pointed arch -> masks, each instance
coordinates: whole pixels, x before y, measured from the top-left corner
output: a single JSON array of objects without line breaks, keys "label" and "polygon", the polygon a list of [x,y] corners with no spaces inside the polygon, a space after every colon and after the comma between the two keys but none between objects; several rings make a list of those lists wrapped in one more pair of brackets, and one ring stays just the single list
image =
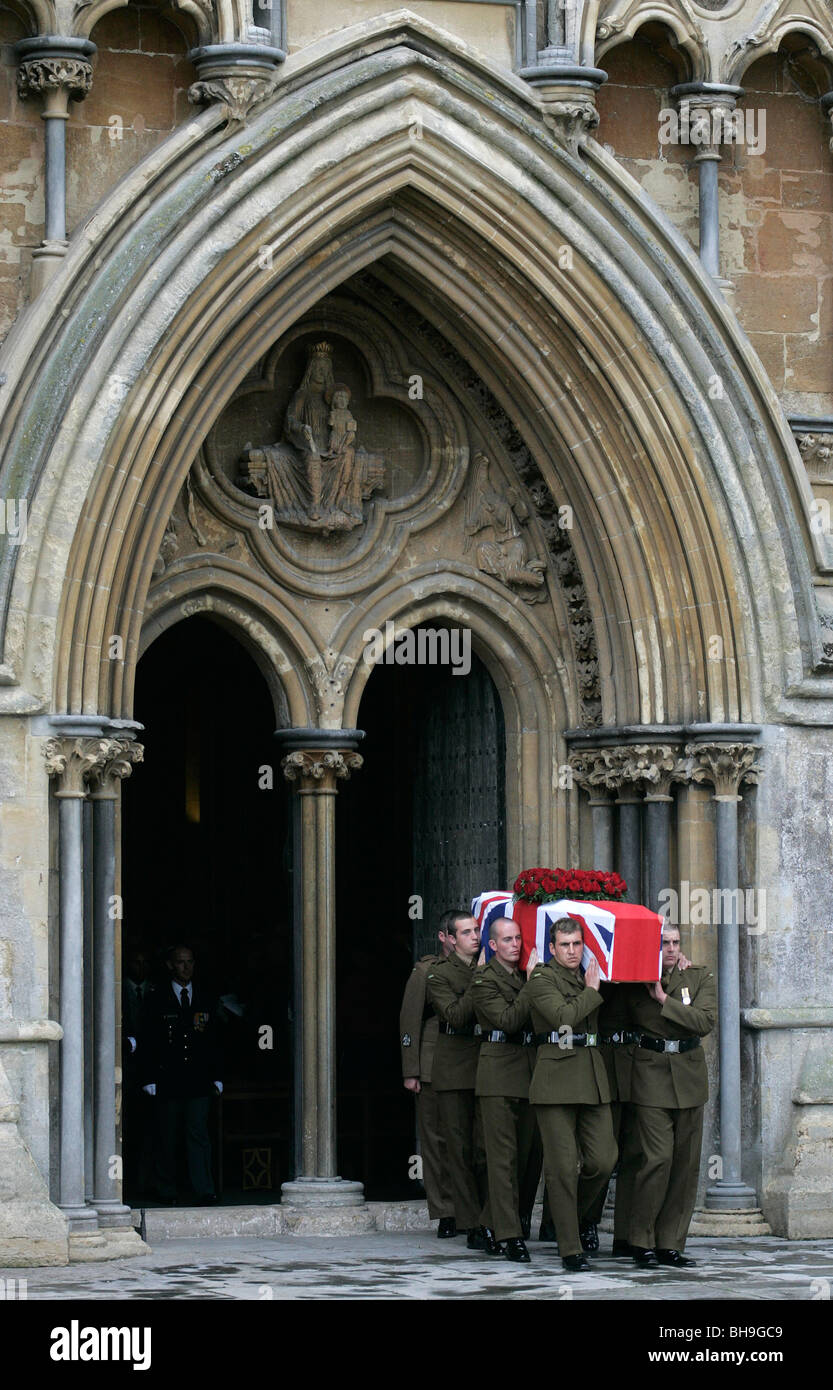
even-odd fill
[{"label": "pointed arch", "polygon": [[[201,440],[251,365],[310,306],[364,265],[382,264],[422,293],[518,424],[553,495],[567,497],[575,509],[575,545],[606,652],[607,709],[616,723],[756,719],[802,679],[817,647],[808,554],[825,563],[809,523],[811,496],[794,444],[757,361],[690,250],[662,218],[645,207],[636,184],[595,144],[578,156],[553,144],[534,93],[422,21],[396,14],[325,41],[288,61],[280,87],[239,132],[224,130],[222,110],[212,108],[172,135],[81,227],[46,303],[33,305],[6,344],[10,402],[3,427],[8,473],[30,495],[30,543],[6,576],[5,677],[60,710],[128,713],[151,570],[174,500]],[[105,639],[116,631],[127,639],[124,663],[106,660]],[[557,264],[560,246],[570,247],[569,268]],[[708,658],[716,635],[725,659]]]}]

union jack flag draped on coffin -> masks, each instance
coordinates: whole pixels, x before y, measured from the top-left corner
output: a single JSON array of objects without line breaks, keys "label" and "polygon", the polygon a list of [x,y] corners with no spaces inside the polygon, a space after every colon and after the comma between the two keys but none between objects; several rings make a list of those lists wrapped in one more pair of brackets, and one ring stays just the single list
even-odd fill
[{"label": "union jack flag draped on coffin", "polygon": [[492,953],[489,946],[489,934],[492,923],[499,917],[510,917],[519,924],[522,933],[521,969],[525,969],[531,949],[536,947],[540,962],[546,963],[552,955],[549,943],[549,923],[560,918],[569,918],[584,926],[584,949],[581,968],[585,970],[592,956],[598,961],[601,979],[616,982],[657,981],[661,975],[661,941],[662,919],[658,914],[640,905],[627,903],[575,901],[566,899],[541,905],[520,901],[513,902],[513,894],[503,891],[484,892],[472,901],[472,914],[481,926],[481,940],[488,958]]}]

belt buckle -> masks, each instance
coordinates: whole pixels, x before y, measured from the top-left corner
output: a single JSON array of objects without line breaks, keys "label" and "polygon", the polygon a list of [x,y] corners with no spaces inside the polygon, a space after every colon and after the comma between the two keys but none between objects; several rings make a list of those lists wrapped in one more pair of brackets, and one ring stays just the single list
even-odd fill
[{"label": "belt buckle", "polygon": [[534,1036],[532,1032],[523,1032],[522,1036],[523,1038],[523,1045],[531,1045],[533,1042]]},{"label": "belt buckle", "polygon": [[618,1031],[611,1034],[611,1042],[618,1044],[622,1040],[622,1035]]},{"label": "belt buckle", "polygon": [[475,1023],[474,1028],[474,1036],[481,1036],[483,1032],[481,1025]]},{"label": "belt buckle", "polygon": [[598,1035],[595,1033],[589,1033],[585,1035],[585,1046],[598,1046]]},{"label": "belt buckle", "polygon": [[680,1044],[678,1040],[671,1040],[666,1042],[666,1051],[670,1053],[679,1053],[680,1048]]}]

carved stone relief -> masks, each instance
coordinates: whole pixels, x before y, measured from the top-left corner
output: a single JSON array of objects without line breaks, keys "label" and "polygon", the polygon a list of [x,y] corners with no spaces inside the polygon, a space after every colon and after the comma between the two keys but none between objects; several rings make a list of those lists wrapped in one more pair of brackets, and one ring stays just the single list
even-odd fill
[{"label": "carved stone relief", "polygon": [[465,521],[465,551],[475,546],[478,568],[518,592],[527,603],[537,602],[545,599],[544,578],[546,561],[529,557],[529,547],[520,524],[529,518],[529,508],[517,489],[506,485],[496,484],[490,473],[490,461],[484,453],[477,453],[473,460],[473,478],[467,501]]}]

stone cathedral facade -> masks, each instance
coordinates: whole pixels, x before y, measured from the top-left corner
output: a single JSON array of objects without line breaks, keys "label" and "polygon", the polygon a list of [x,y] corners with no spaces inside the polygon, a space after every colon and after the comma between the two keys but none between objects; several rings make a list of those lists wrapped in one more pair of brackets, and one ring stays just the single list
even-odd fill
[{"label": "stone cathedral facade", "polygon": [[[697,1222],[705,1232],[767,1231],[798,1238],[833,1234],[833,758],[833,11],[828,0],[322,0],[128,0],[5,0],[0,6],[0,334],[0,1265],[53,1263],[137,1251],[122,1123],[129,1118],[123,986],[129,958],[186,938],[219,977],[246,958],[229,1017],[259,1028],[278,989],[276,1069],[256,1078],[243,1041],[213,1142],[232,1190],[232,1129],[243,1133],[241,1183],[269,1188],[287,1229],[371,1228],[380,1201],[399,1196],[410,1136],[387,1152],[398,1097],[379,1058],[397,1053],[396,1011],[410,951],[425,948],[438,911],[540,864],[619,869],[634,896],[680,921],[685,952],[718,972],[721,1028],[707,1048],[712,1083]],[[372,954],[384,961],[388,1015],[364,992]],[[442,667],[461,635],[471,647],[468,675]],[[423,638],[431,671],[409,666],[406,633]],[[366,660],[369,630],[394,660]]]}]

